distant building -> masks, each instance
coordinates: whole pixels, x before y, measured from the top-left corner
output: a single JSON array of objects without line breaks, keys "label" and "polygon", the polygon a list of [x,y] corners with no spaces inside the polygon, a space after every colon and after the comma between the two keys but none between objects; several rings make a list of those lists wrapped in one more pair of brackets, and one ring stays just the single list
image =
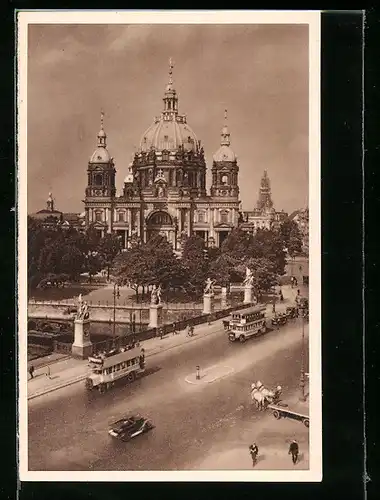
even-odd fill
[{"label": "distant building", "polygon": [[231,146],[230,132],[227,123],[227,110],[221,133],[220,147],[213,156],[212,171],[212,184],[208,194],[206,187],[206,164],[203,147],[188,123],[187,116],[179,113],[178,96],[173,84],[172,73],[173,65],[169,65],[169,80],[163,96],[163,110],[142,135],[139,147],[130,163],[121,195],[116,193],[115,180],[116,172],[114,160],[107,149],[107,136],[104,129],[102,112],[97,147],[89,160],[87,170],[88,178],[84,202],[86,227],[92,226],[101,235],[114,232],[121,238],[124,248],[128,247],[129,242],[133,237],[145,241],[155,234],[165,235],[176,251],[184,235],[199,235],[210,246],[220,246],[233,228],[239,225],[245,230],[253,232],[259,227],[271,228],[286,218],[285,212],[276,212],[272,203],[269,178],[266,171],[262,180],[256,209],[251,212],[240,212],[238,175],[239,171],[237,157]]},{"label": "distant building", "polygon": [[282,223],[289,215],[283,211],[278,212],[274,209],[274,205],[272,200],[271,193],[270,180],[266,170],[261,180],[257,204],[255,210],[243,212],[241,227],[251,232],[253,232],[258,229],[272,229]]},{"label": "distant building", "polygon": [[55,203],[51,193],[50,192],[48,198],[46,202],[46,208],[39,211],[29,215],[33,218],[40,221],[42,223],[43,227],[53,229],[58,227],[62,227],[64,229],[74,228],[75,229],[81,231],[85,230],[85,214],[71,213],[65,213],[55,209]]}]

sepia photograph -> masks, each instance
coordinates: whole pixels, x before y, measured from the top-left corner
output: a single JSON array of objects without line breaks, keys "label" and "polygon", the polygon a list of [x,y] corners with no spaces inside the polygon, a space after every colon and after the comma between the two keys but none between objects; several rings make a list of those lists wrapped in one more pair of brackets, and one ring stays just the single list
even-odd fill
[{"label": "sepia photograph", "polygon": [[19,456],[20,480],[35,481],[322,481],[320,194],[320,11],[92,11],[18,12],[18,264]]}]

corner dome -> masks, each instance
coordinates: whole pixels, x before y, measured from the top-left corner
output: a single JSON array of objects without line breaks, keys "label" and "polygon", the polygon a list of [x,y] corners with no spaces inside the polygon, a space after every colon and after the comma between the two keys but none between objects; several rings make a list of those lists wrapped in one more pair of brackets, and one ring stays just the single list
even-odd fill
[{"label": "corner dome", "polygon": [[90,159],[91,164],[92,163],[108,163],[111,161],[111,157],[108,151],[105,147],[97,147],[97,148],[92,155]]},{"label": "corner dome", "polygon": [[225,161],[230,162],[234,162],[238,159],[234,152],[229,146],[223,145],[219,147],[219,148],[213,156],[213,160],[216,162],[221,162]]}]

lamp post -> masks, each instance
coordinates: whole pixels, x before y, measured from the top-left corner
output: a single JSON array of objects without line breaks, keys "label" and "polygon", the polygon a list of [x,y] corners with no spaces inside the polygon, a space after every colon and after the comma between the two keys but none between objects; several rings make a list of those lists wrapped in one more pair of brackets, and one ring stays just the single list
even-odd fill
[{"label": "lamp post", "polygon": [[305,322],[305,308],[301,306],[300,310],[302,321],[302,340],[301,359],[301,363],[300,384],[300,401],[306,401],[305,392],[305,357],[304,340],[305,334],[304,330]]},{"label": "lamp post", "polygon": [[116,312],[116,299],[118,299],[120,297],[119,288],[118,284],[115,283],[113,287],[113,295],[114,299],[113,304],[113,338],[115,338],[115,330]]}]

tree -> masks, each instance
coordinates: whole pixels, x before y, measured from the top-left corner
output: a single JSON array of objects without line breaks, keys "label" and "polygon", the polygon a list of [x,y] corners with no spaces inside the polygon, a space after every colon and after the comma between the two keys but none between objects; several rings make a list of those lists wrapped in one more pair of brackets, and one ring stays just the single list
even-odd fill
[{"label": "tree", "polygon": [[209,262],[205,251],[206,249],[204,240],[197,236],[192,236],[185,239],[183,246],[182,257],[182,264],[187,273],[187,284],[186,288],[188,293],[191,295],[199,295],[203,290],[209,268]]},{"label": "tree", "polygon": [[255,258],[264,258],[272,262],[274,265],[275,272],[280,275],[284,274],[286,261],[285,257],[284,244],[282,239],[277,231],[265,229],[258,229],[250,242],[248,256]]},{"label": "tree", "polygon": [[268,291],[272,287],[279,283],[279,276],[276,270],[276,263],[264,257],[258,258],[250,258],[245,261],[244,266],[242,265],[237,269],[241,275],[245,274],[246,266],[252,271],[253,275],[253,279],[252,286],[258,296],[263,292]]},{"label": "tree", "polygon": [[222,254],[216,259],[210,263],[210,269],[209,274],[211,279],[215,280],[217,284],[224,287],[229,285],[231,281],[231,273],[234,267],[234,266],[230,258],[226,254]]},{"label": "tree", "polygon": [[239,227],[234,229],[233,229],[223,243],[221,249],[222,254],[226,254],[235,261],[236,265],[243,262],[244,260],[249,254],[252,237],[249,233]]},{"label": "tree", "polygon": [[293,256],[302,251],[302,235],[300,231],[297,223],[293,220],[288,219],[284,221],[281,225],[279,229],[279,235],[283,243],[283,246],[287,249],[290,256]]},{"label": "tree", "polygon": [[118,281],[122,284],[129,284],[135,291],[137,296],[140,287],[143,287],[143,294],[146,286],[155,285],[161,285],[164,290],[181,287],[184,274],[183,269],[180,262],[175,255],[171,246],[164,237],[157,235],[152,238],[146,243],[137,244],[118,256],[115,261],[115,271]]},{"label": "tree", "polygon": [[177,282],[177,274],[180,269],[179,262],[173,250],[172,246],[165,237],[158,235],[153,237],[147,242],[144,250],[146,255],[147,265],[149,272],[149,284],[161,285],[164,289],[168,289]]},{"label": "tree", "polygon": [[107,269],[107,279],[109,279],[110,273],[110,268],[112,263],[114,259],[121,250],[122,246],[121,239],[114,233],[107,233],[104,237],[99,240],[97,247],[97,251],[99,255]]}]

